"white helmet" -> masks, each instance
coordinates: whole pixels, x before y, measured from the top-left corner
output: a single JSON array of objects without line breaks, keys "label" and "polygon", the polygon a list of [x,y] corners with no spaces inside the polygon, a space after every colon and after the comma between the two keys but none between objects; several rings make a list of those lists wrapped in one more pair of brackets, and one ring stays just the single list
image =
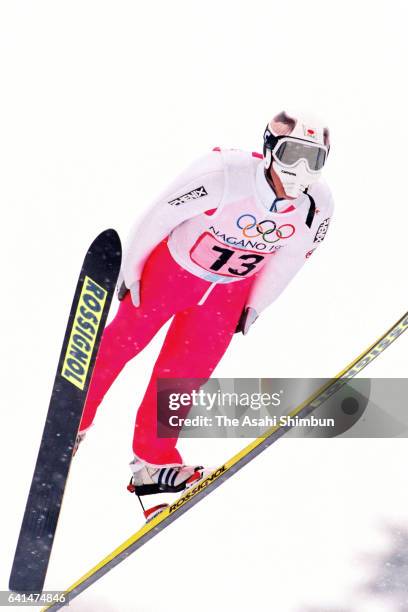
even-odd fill
[{"label": "white helmet", "polygon": [[304,118],[293,118],[284,111],[273,118],[267,126],[264,135],[264,149],[265,167],[267,171],[271,166],[278,176],[284,188],[286,195],[296,198],[310,185],[318,180],[328,155],[330,147],[329,136],[329,130],[317,121]]}]

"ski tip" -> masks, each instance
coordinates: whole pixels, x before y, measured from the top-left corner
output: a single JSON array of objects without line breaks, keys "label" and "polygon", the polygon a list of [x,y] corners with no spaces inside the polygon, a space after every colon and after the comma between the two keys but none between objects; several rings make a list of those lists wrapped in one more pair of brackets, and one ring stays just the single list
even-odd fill
[{"label": "ski tip", "polygon": [[117,237],[119,240],[119,235],[117,231],[113,228],[108,228],[104,230],[98,235],[98,237],[104,235],[111,235]]},{"label": "ski tip", "polygon": [[109,254],[110,257],[114,257],[116,256],[121,257],[122,249],[121,241],[119,235],[115,229],[110,228],[101,232],[93,241],[88,250],[88,253],[101,253],[103,252]]},{"label": "ski tip", "polygon": [[111,228],[107,228],[109,229],[104,230],[96,237],[94,242],[97,241],[102,240],[106,240],[110,239],[112,241],[117,241],[120,245],[120,238],[118,233],[115,229]]}]

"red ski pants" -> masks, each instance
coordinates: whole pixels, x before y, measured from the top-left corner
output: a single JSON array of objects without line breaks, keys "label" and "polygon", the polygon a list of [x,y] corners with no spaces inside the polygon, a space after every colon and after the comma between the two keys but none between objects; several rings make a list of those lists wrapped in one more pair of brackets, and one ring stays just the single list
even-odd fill
[{"label": "red ski pants", "polygon": [[176,448],[177,438],[158,438],[157,433],[157,406],[156,379],[161,378],[209,378],[229,345],[245,303],[251,283],[250,279],[215,286],[203,302],[199,304],[211,284],[191,274],[176,263],[169,253],[166,240],[157,246],[145,264],[141,281],[141,305],[134,308],[129,293],[120,304],[116,316],[104,331],[80,427],[81,431],[90,426],[94,419],[98,407],[106,393],[127,362],[140,353],[165,323],[174,315],[163,345],[154,367],[149,384],[137,414],[133,442],[133,450],[136,456],[149,463],[157,465],[182,463],[182,459]]}]

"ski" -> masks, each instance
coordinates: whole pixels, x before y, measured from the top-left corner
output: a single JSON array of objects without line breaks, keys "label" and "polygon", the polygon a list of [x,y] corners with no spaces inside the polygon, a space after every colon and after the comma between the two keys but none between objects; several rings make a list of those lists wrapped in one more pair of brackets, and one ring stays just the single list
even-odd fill
[{"label": "ski", "polygon": [[[113,568],[128,557],[224,482],[263,451],[270,446],[291,429],[292,425],[277,425],[266,432],[260,437],[254,440],[228,461],[197,484],[185,492],[173,503],[135,533],[66,590],[64,594],[68,602],[85,590]],[[382,353],[408,328],[408,311],[403,317],[366,350],[355,359],[333,378],[328,381],[302,403],[290,412],[290,416],[305,417],[322,405],[326,400]],[[67,603],[57,602],[44,608],[41,611],[62,609]]]},{"label": "ski", "polygon": [[121,246],[118,234],[110,229],[101,233],[90,246],[84,259],[74,295],[63,342],[45,424],[16,549],[9,582],[10,590],[22,593],[37,593],[42,591],[56,530],[74,446],[100,341],[114,291],[121,264]]}]

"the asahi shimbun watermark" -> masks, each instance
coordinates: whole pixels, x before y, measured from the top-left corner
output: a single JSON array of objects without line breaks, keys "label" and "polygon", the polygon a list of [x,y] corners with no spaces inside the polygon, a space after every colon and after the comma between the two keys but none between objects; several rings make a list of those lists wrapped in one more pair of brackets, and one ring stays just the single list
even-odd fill
[{"label": "the asahi shimbun watermark", "polygon": [[[252,392],[248,393],[226,392],[219,390],[215,392],[207,392],[202,389],[198,391],[193,390],[189,393],[178,393],[174,392],[169,394],[169,410],[176,412],[169,416],[168,422],[171,427],[212,427],[214,424],[219,427],[259,427],[290,426],[308,427],[312,426],[335,427],[335,418],[318,418],[313,415],[306,418],[300,418],[296,416],[284,415],[280,416],[268,414],[261,416],[255,414],[263,408],[279,407],[281,403],[281,395],[285,392],[282,390],[273,394]],[[218,410],[237,406],[249,409],[253,414],[246,413],[240,417],[233,417],[226,414],[212,414]],[[180,416],[178,412],[184,407],[203,409],[204,413],[189,417]]]},{"label": "the asahi shimbun watermark", "polygon": [[184,379],[159,379],[157,388],[158,430],[159,437],[245,437],[252,438],[261,436],[274,427],[288,427],[288,437],[335,437],[339,435],[365,437],[394,437],[408,433],[408,420],[404,402],[399,401],[408,394],[408,382],[404,379],[361,379],[345,380],[332,385],[333,393],[326,391],[299,412],[298,407],[322,388],[328,387],[328,379]]}]

